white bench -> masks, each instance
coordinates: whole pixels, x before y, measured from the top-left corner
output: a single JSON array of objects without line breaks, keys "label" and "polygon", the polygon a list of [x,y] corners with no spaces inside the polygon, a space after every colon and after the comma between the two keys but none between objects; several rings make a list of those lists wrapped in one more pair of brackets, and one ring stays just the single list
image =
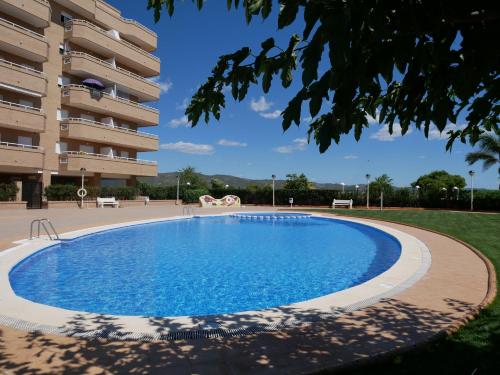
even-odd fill
[{"label": "white bench", "polygon": [[116,200],[115,197],[107,198],[101,198],[97,197],[97,207],[100,208],[104,208],[104,206],[108,205],[114,207],[119,207],[119,201]]},{"label": "white bench", "polygon": [[334,199],[332,203],[332,208],[336,208],[338,206],[343,207],[347,207],[350,209],[352,209],[353,204],[353,200],[352,199],[348,200],[340,200]]}]

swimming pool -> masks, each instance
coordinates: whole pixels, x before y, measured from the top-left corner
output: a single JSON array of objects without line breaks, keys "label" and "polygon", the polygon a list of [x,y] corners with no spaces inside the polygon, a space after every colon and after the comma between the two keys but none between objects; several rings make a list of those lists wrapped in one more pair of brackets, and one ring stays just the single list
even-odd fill
[{"label": "swimming pool", "polygon": [[382,231],[359,223],[317,217],[297,218],[290,217],[283,220],[249,220],[240,217],[214,216],[160,222],[124,227],[74,239],[42,250],[21,261],[9,272],[9,280],[13,290],[19,296],[32,301],[65,309],[115,315],[152,316],[173,316],[221,314],[268,308],[308,300],[358,285],[389,269],[399,258],[402,249],[397,239]]}]

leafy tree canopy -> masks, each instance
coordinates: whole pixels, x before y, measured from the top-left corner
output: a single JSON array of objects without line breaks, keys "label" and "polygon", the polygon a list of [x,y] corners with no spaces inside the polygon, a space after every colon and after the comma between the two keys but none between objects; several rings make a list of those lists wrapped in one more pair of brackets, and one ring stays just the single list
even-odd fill
[{"label": "leafy tree canopy", "polygon": [[457,175],[452,175],[447,172],[443,170],[434,171],[426,175],[420,176],[415,182],[411,183],[414,188],[418,185],[423,191],[432,192],[439,192],[442,188],[446,188],[449,193],[455,186],[462,189],[466,186],[466,182],[463,176]]},{"label": "leafy tree canopy", "polygon": [[286,177],[287,178],[283,187],[284,189],[297,190],[308,190],[314,188],[314,186],[303,173],[299,175],[295,174],[287,174]]},{"label": "leafy tree canopy", "polygon": [[225,187],[225,183],[221,180],[217,178],[212,178],[210,182],[211,184],[211,188],[214,189],[223,189]]},{"label": "leafy tree canopy", "polygon": [[183,185],[189,186],[189,188],[196,189],[206,189],[207,185],[205,182],[197,172],[195,168],[191,166],[188,166],[178,171],[180,179],[180,183]]},{"label": "leafy tree canopy", "polygon": [[[412,123],[427,136],[432,123],[442,132],[449,123],[456,123],[458,114],[465,112],[467,124],[464,128],[449,131],[448,150],[457,138],[475,143],[483,131],[498,130],[500,89],[498,39],[500,32],[500,1],[410,1],[279,0],[278,29],[285,29],[303,18],[304,27],[301,35],[290,35],[288,46],[278,46],[272,37],[262,42],[260,50],[253,50],[246,46],[233,53],[221,56],[205,83],[199,87],[185,113],[195,127],[202,115],[207,124],[212,114],[218,120],[225,103],[224,87],[229,86],[234,99],[240,101],[244,99],[251,84],[260,84],[264,92],[268,92],[275,77],[285,89],[291,85],[296,70],[300,68],[302,84],[282,113],[282,126],[285,131],[294,123],[298,126],[305,115],[301,107],[308,105],[309,114],[313,119],[309,126],[309,136],[314,138],[321,152],[327,150],[333,141],[339,143],[341,136],[353,132],[355,139],[359,140],[371,117],[388,126],[391,133],[395,124],[400,123],[404,135]],[[242,0],[247,23],[255,17],[268,18],[277,2],[272,0]],[[177,0],[148,0],[148,9],[154,9],[155,21],[159,20],[163,7],[172,16]],[[228,9],[239,6],[240,0],[227,0]],[[200,10],[204,4],[204,0],[192,0]]]},{"label": "leafy tree canopy", "polygon": [[370,188],[374,195],[375,196],[379,195],[381,193],[379,192],[389,193],[393,191],[393,183],[392,185],[393,180],[386,174],[384,174],[374,179],[374,181],[370,183]]}]

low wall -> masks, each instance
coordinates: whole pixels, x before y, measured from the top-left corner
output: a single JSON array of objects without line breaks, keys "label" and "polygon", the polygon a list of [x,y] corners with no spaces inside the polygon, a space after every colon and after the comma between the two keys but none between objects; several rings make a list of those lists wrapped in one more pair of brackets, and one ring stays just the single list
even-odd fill
[{"label": "low wall", "polygon": [[26,209],[27,202],[25,201],[1,201],[0,204],[0,210],[5,209]]}]

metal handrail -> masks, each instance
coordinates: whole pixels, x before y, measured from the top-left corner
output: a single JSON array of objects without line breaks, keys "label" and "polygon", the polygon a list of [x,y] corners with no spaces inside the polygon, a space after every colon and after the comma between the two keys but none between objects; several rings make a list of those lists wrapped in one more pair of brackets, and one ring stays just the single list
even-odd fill
[{"label": "metal handrail", "polygon": [[4,19],[5,18],[0,18],[0,22],[6,23],[12,27],[16,28],[29,33],[32,34],[38,38],[38,39],[42,39],[43,41],[47,41],[47,39],[45,36],[34,31],[19,25],[12,22]]},{"label": "metal handrail", "polygon": [[21,144],[9,142],[0,141],[0,145],[8,147],[24,148],[40,150],[43,150],[43,147],[39,146],[29,145],[25,144]]},{"label": "metal handrail", "polygon": [[136,162],[141,164],[145,164],[156,165],[157,163],[158,162],[154,161],[139,159],[129,158],[127,157],[113,156],[102,154],[91,153],[80,151],[66,151],[61,154],[71,155],[75,155],[90,156],[102,159],[114,159],[130,161]]},{"label": "metal handrail", "polygon": [[70,31],[73,23],[78,23],[86,25],[110,38],[131,48],[142,54],[146,55],[155,60],[159,62],[160,60],[158,57],[127,41],[123,39],[117,39],[110,35],[108,31],[88,21],[79,19],[75,19],[65,22],[65,30]]},{"label": "metal handrail", "polygon": [[94,56],[84,52],[76,51],[70,51],[65,54],[67,56],[82,56],[102,65],[103,64],[110,65],[108,66],[115,69],[118,71],[149,84],[149,83],[157,87],[161,86],[157,83],[147,79],[135,73],[129,71],[123,68],[117,66],[113,66],[110,62],[100,59]]},{"label": "metal handrail", "polygon": [[[59,240],[60,238],[55,228],[49,219],[45,218],[41,218],[43,219],[36,219],[31,222],[30,227],[30,234],[29,239],[32,240],[35,238],[41,238],[40,237],[41,226],[43,228],[47,234],[50,240],[53,240],[50,232],[45,224],[46,223],[48,223],[54,235],[56,240]],[[33,227],[35,223],[38,224],[37,229],[37,236],[35,237],[33,235]]]},{"label": "metal handrail", "polygon": [[46,75],[44,72],[36,70],[37,69],[32,68],[22,65],[6,60],[0,58],[0,63],[22,69],[46,77]]},{"label": "metal handrail", "polygon": [[89,124],[101,126],[106,127],[110,129],[118,129],[124,131],[135,133],[139,135],[141,135],[153,138],[158,138],[158,136],[157,135],[144,132],[138,131],[134,129],[130,129],[122,127],[112,125],[95,121],[82,118],[78,118],[68,117],[70,118],[65,118],[61,120],[61,124],[63,124],[67,121],[73,121],[89,123]]},{"label": "metal handrail", "polygon": [[6,105],[6,106],[19,108],[28,110],[33,111],[39,112],[40,113],[44,113],[43,109],[29,106],[24,105],[17,103],[10,102],[2,100],[0,100],[0,104]]},{"label": "metal handrail", "polygon": [[[104,92],[102,92],[103,95],[108,96],[112,99],[113,99],[124,102],[127,104],[133,105],[139,107],[143,109],[152,111],[157,112],[159,112],[158,109],[139,103],[128,99],[117,96],[114,96],[108,93]],[[63,90],[69,88],[82,88],[88,90],[90,90],[87,86],[75,84],[71,84],[67,85],[64,85],[62,88]]]}]

